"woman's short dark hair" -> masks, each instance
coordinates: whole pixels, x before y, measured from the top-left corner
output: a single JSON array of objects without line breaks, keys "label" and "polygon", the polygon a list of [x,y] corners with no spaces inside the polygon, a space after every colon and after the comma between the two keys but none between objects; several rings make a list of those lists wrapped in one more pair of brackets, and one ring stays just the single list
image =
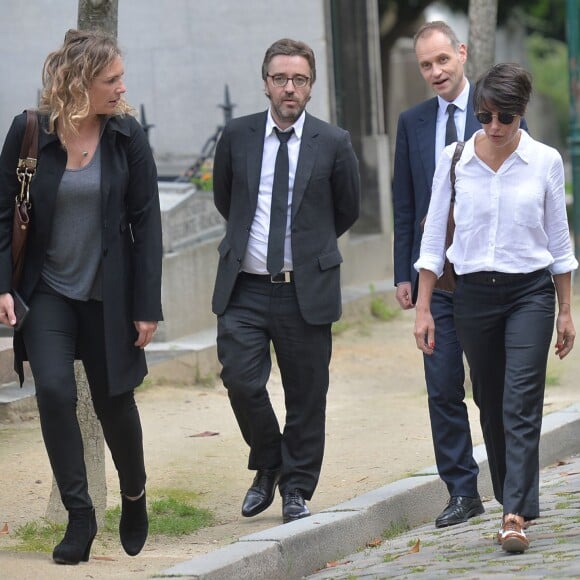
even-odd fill
[{"label": "woman's short dark hair", "polygon": [[501,63],[493,66],[477,80],[474,91],[473,100],[475,113],[484,109],[495,108],[499,111],[503,111],[521,115],[525,113],[532,91],[532,78],[529,72],[520,65],[513,63]]},{"label": "woman's short dark hair", "polygon": [[284,38],[273,43],[267,50],[265,54],[262,66],[262,79],[266,81],[268,72],[268,68],[271,61],[275,56],[299,56],[303,57],[308,61],[311,72],[310,85],[314,84],[316,77],[316,69],[314,52],[305,42]]}]

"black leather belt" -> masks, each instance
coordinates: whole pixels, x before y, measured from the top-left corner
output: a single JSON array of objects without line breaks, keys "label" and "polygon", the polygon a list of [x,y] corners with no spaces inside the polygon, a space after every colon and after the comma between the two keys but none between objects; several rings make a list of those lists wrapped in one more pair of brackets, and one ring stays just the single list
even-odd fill
[{"label": "black leather belt", "polygon": [[494,271],[485,271],[470,273],[458,276],[468,283],[483,285],[503,285],[518,282],[522,282],[532,280],[546,273],[545,269],[540,270],[529,273],[506,273]]},{"label": "black leather belt", "polygon": [[290,283],[294,281],[293,272],[289,271],[279,273],[273,276],[268,274],[264,275],[259,274],[255,274],[242,271],[239,275],[249,279],[252,279],[274,284],[285,283]]}]

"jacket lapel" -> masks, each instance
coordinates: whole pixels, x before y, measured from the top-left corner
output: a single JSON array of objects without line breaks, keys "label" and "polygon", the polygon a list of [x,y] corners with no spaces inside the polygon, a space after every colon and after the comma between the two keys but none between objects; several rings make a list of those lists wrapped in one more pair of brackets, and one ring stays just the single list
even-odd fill
[{"label": "jacket lapel", "polygon": [[430,187],[435,170],[435,146],[436,124],[438,102],[436,97],[427,102],[426,106],[418,119],[416,130],[416,134],[420,158],[425,172],[426,181]]},{"label": "jacket lapel", "polygon": [[256,207],[258,196],[264,145],[265,132],[267,112],[254,116],[248,127],[246,147],[246,159],[247,183],[249,199],[252,209]]},{"label": "jacket lapel", "polygon": [[318,148],[318,138],[319,132],[314,126],[312,117],[306,113],[301,142],[292,195],[292,219],[296,216],[302,200],[316,160]]},{"label": "jacket lapel", "polygon": [[468,105],[466,113],[466,122],[464,140],[468,140],[477,130],[481,129],[481,124],[476,120],[475,113],[473,103],[473,95],[474,89],[473,85],[470,85],[470,90],[468,100]]}]

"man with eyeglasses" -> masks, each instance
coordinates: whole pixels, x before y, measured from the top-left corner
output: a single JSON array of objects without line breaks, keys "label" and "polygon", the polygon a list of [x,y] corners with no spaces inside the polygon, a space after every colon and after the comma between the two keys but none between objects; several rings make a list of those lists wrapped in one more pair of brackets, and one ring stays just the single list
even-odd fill
[{"label": "man with eyeglasses", "polygon": [[[244,440],[250,448],[248,468],[257,472],[242,504],[242,516],[253,517],[271,506],[278,486],[282,499],[282,516],[285,523],[309,516],[308,502],[317,486],[323,458],[325,434],[325,414],[332,343],[331,324],[341,316],[340,265],[342,260],[337,241],[358,219],[360,202],[358,163],[348,133],[305,112],[316,77],[314,52],[306,43],[282,38],[267,49],[262,66],[263,87],[270,104],[267,111],[231,120],[225,128],[215,151],[213,184],[215,205],[227,223],[225,236],[219,246],[219,260],[212,307],[218,318],[217,346],[222,379]],[[271,345],[275,352],[283,387],[286,417],[281,431],[266,385],[271,372]]]},{"label": "man with eyeglasses", "polygon": [[[445,146],[459,140],[466,140],[481,127],[473,111],[472,88],[463,71],[468,49],[445,22],[433,21],[421,26],[414,38],[415,52],[421,75],[437,95],[403,112],[399,117],[396,141],[393,186],[394,232],[394,278],[397,299],[402,309],[414,308],[417,294],[418,276],[413,266],[419,256],[422,232],[421,223],[427,213],[436,163]],[[471,433],[465,399],[463,354],[457,338],[453,320],[453,293],[437,288],[433,294],[431,308],[437,327],[436,346],[433,355],[423,357],[434,452],[439,475],[446,485],[450,497],[447,504],[435,521],[436,527],[444,527],[464,522],[485,511],[478,492],[477,480],[479,469],[473,455]]]}]

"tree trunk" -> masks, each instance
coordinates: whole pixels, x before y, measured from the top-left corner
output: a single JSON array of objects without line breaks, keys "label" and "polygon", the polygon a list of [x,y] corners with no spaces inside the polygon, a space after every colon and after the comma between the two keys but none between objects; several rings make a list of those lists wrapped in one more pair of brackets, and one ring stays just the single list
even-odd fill
[{"label": "tree trunk", "polygon": [[[104,445],[104,440],[101,428],[94,411],[88,383],[81,361],[75,361],[74,365],[77,388],[77,414],[83,440],[85,461],[87,472],[89,490],[96,512],[98,524],[103,525],[107,499]],[[78,7],[78,20],[77,25],[80,30],[103,30],[117,36],[117,28],[118,0],[79,0]],[[67,514],[62,503],[56,483],[53,476],[53,483],[46,514],[47,520],[62,522],[67,522]]]},{"label": "tree trunk", "polygon": [[78,7],[78,28],[81,30],[103,30],[117,37],[118,10],[118,0],[79,0]]},{"label": "tree trunk", "polygon": [[495,42],[497,22],[497,12],[498,4],[497,0],[469,0],[469,19],[468,59],[465,66],[467,76],[473,84],[487,69],[492,66],[495,60]]}]

